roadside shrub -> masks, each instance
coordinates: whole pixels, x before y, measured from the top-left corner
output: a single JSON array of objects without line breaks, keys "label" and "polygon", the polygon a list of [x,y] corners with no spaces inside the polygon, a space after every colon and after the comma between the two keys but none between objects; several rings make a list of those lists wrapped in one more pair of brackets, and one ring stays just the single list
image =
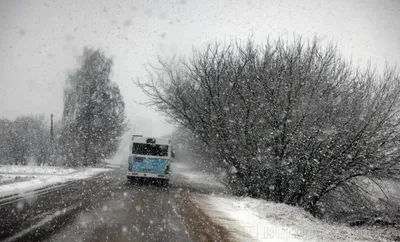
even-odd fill
[{"label": "roadside shrub", "polygon": [[307,42],[299,39],[291,43],[282,40],[270,41],[260,47],[251,40],[245,43],[236,42],[226,45],[210,44],[203,49],[194,51],[189,59],[159,61],[160,66],[149,68],[148,82],[136,81],[150,99],[148,105],[153,106],[172,120],[187,129],[206,146],[205,152],[215,158],[209,161],[229,172],[229,187],[235,194],[262,198],[303,207],[315,215],[320,214],[323,199],[348,186],[358,177],[389,179],[400,175],[396,166],[399,162],[399,108],[400,88],[398,74],[392,69],[386,69],[382,76],[369,69],[361,70],[343,59],[334,46],[323,48],[315,41]]}]

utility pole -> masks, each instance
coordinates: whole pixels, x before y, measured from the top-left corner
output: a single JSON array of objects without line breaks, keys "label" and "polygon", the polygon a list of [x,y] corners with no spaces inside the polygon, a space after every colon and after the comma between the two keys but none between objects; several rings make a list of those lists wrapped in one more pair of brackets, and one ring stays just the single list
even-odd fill
[{"label": "utility pole", "polygon": [[51,115],[51,120],[50,135],[50,139],[52,144],[53,142],[54,139],[53,138],[53,119],[54,115],[52,113]]}]

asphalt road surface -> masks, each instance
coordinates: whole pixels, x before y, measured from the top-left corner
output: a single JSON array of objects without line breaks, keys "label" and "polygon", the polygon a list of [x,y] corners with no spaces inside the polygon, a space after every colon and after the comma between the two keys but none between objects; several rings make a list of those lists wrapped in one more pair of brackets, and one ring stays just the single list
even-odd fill
[{"label": "asphalt road surface", "polygon": [[136,184],[131,184],[127,182],[124,168],[105,173],[90,179],[61,184],[32,192],[29,196],[21,197],[16,196],[5,198],[0,198],[0,240],[11,241],[190,241],[187,231],[176,209],[176,190],[146,183]]}]

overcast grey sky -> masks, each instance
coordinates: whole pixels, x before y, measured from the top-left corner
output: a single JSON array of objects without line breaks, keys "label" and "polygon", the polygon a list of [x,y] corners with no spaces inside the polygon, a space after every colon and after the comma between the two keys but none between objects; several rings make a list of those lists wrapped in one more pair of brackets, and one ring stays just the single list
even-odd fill
[{"label": "overcast grey sky", "polygon": [[114,60],[112,80],[118,83],[124,96],[128,116],[135,126],[136,133],[157,136],[167,134],[172,128],[155,111],[136,104],[135,101],[144,101],[145,97],[133,83],[131,79],[144,78],[144,65],[155,61],[157,55],[165,56],[190,54],[192,47],[202,47],[206,42],[215,40],[228,41],[233,38],[247,39],[251,34],[258,42],[269,36],[273,38],[280,36],[291,37],[295,33],[311,39],[315,34],[324,43],[332,40],[338,43],[338,47],[346,56],[363,65],[369,60],[380,69],[387,62],[400,64],[400,1],[396,0],[304,0],[300,1],[280,0],[241,1],[225,0],[196,1],[192,0],[166,1],[131,1],[95,0],[91,1],[53,0],[49,1],[35,0],[23,0],[17,1],[1,0],[0,6],[0,117],[14,118],[19,115],[43,113],[47,115],[54,113],[57,119],[61,117],[63,101],[63,88],[68,73],[77,67],[76,57],[81,55],[84,46],[100,48]]}]

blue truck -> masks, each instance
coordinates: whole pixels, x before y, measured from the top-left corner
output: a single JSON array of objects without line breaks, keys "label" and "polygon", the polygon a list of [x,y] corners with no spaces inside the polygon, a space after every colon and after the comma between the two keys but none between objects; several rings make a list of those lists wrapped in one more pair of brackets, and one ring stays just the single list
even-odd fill
[{"label": "blue truck", "polygon": [[132,141],[130,147],[130,153],[128,161],[128,168],[127,177],[129,181],[134,181],[140,179],[155,179],[165,185],[168,185],[170,177],[169,172],[169,168],[171,159],[173,155],[171,140],[163,138],[144,137],[141,135],[132,135]]}]

